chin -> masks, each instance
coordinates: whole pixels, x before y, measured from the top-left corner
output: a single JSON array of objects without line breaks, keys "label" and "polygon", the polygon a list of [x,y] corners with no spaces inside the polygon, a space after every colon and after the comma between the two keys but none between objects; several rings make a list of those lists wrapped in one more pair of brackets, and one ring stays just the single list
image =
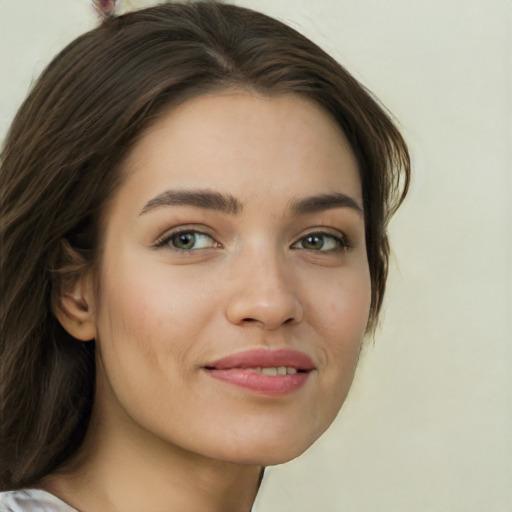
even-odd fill
[{"label": "chin", "polygon": [[238,437],[239,442],[230,444],[227,450],[222,453],[216,454],[216,457],[236,463],[246,465],[269,466],[282,464],[290,461],[301,455],[314,444],[321,435],[325,429],[317,433],[313,434],[310,432],[298,432],[299,429],[295,428],[293,433],[287,432],[282,435],[275,435],[279,432],[268,432],[272,435],[261,436],[261,432],[257,436],[246,435],[244,438]]},{"label": "chin", "polygon": [[257,450],[256,449],[252,449],[248,452],[235,459],[237,463],[246,465],[267,466],[273,466],[286,463],[302,455],[315,441],[309,443],[295,446],[288,445],[284,446],[280,446],[276,444],[271,447],[262,447]]}]

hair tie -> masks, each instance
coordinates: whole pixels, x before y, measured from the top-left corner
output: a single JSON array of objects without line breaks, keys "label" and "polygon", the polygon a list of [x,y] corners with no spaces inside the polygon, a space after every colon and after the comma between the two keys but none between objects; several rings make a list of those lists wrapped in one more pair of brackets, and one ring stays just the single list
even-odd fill
[{"label": "hair tie", "polygon": [[120,0],[91,0],[91,5],[95,12],[101,17],[106,18],[113,17]]}]

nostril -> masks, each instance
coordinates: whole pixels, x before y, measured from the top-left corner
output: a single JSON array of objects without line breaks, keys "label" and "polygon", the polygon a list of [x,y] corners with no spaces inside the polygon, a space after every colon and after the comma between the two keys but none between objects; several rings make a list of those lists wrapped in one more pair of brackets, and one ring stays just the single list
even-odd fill
[{"label": "nostril", "polygon": [[285,326],[289,327],[301,322],[303,314],[303,308],[301,303],[295,296],[290,293],[271,293],[266,290],[249,289],[249,292],[236,293],[230,298],[225,311],[226,317],[231,324],[249,327],[260,326],[266,329],[273,330]]},{"label": "nostril", "polygon": [[[261,324],[265,324],[265,322],[252,317],[242,318],[242,323],[247,324],[256,324],[254,323]],[[292,317],[290,317],[283,321],[281,325],[284,325],[293,323],[295,319]]]}]

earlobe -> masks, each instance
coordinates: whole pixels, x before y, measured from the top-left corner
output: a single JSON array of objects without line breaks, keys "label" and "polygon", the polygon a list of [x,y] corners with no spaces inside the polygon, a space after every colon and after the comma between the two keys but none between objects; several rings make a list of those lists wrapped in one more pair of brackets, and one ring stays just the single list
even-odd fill
[{"label": "earlobe", "polygon": [[63,290],[61,294],[56,300],[53,307],[53,311],[59,322],[68,333],[75,338],[82,341],[89,341],[95,339],[96,335],[95,310],[94,307],[94,293],[92,283],[92,278],[91,274],[78,278],[71,290]]}]

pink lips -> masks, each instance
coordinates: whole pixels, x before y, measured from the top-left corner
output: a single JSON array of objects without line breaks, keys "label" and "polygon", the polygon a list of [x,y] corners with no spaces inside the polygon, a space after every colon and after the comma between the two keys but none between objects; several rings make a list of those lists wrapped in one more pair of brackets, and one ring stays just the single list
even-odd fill
[{"label": "pink lips", "polygon": [[[310,373],[315,367],[310,357],[299,351],[288,349],[271,350],[259,349],[233,354],[210,363],[204,367],[212,377],[239,386],[264,394],[275,396],[291,393],[304,385],[308,378]],[[279,370],[279,374],[275,375],[275,369]],[[274,373],[272,376],[266,373]]]}]

